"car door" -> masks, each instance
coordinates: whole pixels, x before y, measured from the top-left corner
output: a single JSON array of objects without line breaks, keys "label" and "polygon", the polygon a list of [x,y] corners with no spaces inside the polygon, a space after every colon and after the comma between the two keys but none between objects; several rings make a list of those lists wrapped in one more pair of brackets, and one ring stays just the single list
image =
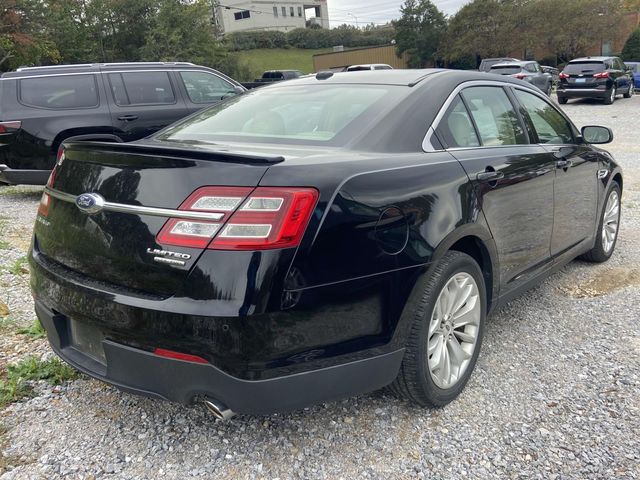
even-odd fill
[{"label": "car door", "polygon": [[188,113],[192,113],[206,107],[220,102],[225,99],[237,94],[236,87],[231,83],[212,72],[201,70],[182,70],[175,72],[180,90],[183,92]]},{"label": "car door", "polygon": [[591,241],[596,228],[598,157],[591,149],[579,142],[569,121],[546,99],[533,93],[515,87],[514,94],[522,109],[524,118],[536,141],[551,154],[556,170],[553,200],[554,206],[554,218],[551,245],[551,256],[555,257],[573,249],[579,249]]},{"label": "car door", "polygon": [[116,135],[126,142],[140,139],[150,135],[181,118],[187,115],[187,111],[184,102],[177,93],[168,71],[158,70],[134,70],[132,71],[107,71],[102,74],[106,77],[106,84],[110,94],[110,107],[113,126]]},{"label": "car door", "polygon": [[539,145],[530,143],[523,123],[505,89],[501,85],[489,86],[471,86],[464,89],[451,105],[438,126],[437,133],[451,154],[459,160],[469,176],[481,204],[483,212],[495,241],[500,267],[500,295],[505,294],[521,285],[550,263],[550,248],[553,220],[553,184],[555,166],[548,153]]},{"label": "car door", "polygon": [[615,68],[619,75],[618,82],[618,92],[626,93],[630,87],[632,78],[622,60],[618,58],[614,58],[614,64]]}]

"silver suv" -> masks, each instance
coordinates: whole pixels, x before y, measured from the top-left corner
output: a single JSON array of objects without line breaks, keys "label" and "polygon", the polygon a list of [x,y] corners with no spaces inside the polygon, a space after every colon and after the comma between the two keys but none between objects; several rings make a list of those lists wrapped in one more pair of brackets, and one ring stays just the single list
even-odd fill
[{"label": "silver suv", "polygon": [[490,73],[502,75],[508,75],[518,79],[526,81],[537,87],[549,96],[552,92],[553,80],[552,75],[544,72],[541,66],[536,61],[518,61],[516,62],[505,62],[496,64],[491,67]]}]

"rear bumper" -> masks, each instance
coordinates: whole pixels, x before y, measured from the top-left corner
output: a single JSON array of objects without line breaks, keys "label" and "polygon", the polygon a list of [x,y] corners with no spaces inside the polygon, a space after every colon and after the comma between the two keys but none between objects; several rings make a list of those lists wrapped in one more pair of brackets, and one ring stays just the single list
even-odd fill
[{"label": "rear bumper", "polygon": [[188,404],[205,397],[221,402],[236,413],[249,414],[267,414],[298,409],[314,404],[376,390],[392,382],[398,372],[404,353],[403,349],[365,359],[311,371],[264,380],[252,381],[235,378],[212,365],[200,364],[161,357],[149,352],[106,340],[102,342],[105,354],[106,366],[75,348],[71,342],[68,318],[51,310],[40,301],[36,301],[36,313],[46,330],[51,347],[66,362],[90,376],[108,383],[128,392],[154,398]]},{"label": "rear bumper", "polygon": [[608,95],[608,90],[601,88],[567,88],[569,89],[558,88],[556,92],[558,96],[569,98],[606,98]]},{"label": "rear bumper", "polygon": [[30,185],[45,185],[51,172],[50,170],[33,170],[13,169],[4,164],[0,164],[0,182],[19,185],[19,184]]}]

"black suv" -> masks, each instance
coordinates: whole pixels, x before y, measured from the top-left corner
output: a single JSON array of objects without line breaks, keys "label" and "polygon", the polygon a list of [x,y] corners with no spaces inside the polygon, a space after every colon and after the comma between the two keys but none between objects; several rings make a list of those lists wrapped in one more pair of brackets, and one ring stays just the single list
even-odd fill
[{"label": "black suv", "polygon": [[574,59],[567,64],[559,76],[560,82],[557,91],[558,102],[565,105],[569,98],[592,98],[603,99],[605,104],[612,104],[615,100],[616,95],[623,94],[625,98],[631,98],[634,91],[633,78],[632,74],[619,57],[590,57]]},{"label": "black suv", "polygon": [[182,62],[174,63],[156,62],[149,63],[89,64],[23,68],[3,74],[0,80],[0,184],[45,184],[56,159],[56,153],[64,140],[96,140],[118,142],[127,142],[143,138],[187,115],[245,90],[239,83],[215,70]]}]

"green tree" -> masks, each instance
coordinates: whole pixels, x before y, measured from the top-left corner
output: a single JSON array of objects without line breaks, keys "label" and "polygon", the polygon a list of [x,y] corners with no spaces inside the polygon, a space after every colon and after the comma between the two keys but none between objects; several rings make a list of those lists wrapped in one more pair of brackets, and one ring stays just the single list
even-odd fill
[{"label": "green tree", "polygon": [[429,0],[406,0],[401,9],[401,18],[394,23],[396,31],[397,53],[401,55],[406,52],[409,56],[409,66],[414,67],[423,67],[430,63],[438,63],[442,42],[446,32],[447,22],[443,13]]},{"label": "green tree", "polygon": [[621,55],[625,61],[640,61],[640,27],[633,32],[627,40],[623,48]]}]

